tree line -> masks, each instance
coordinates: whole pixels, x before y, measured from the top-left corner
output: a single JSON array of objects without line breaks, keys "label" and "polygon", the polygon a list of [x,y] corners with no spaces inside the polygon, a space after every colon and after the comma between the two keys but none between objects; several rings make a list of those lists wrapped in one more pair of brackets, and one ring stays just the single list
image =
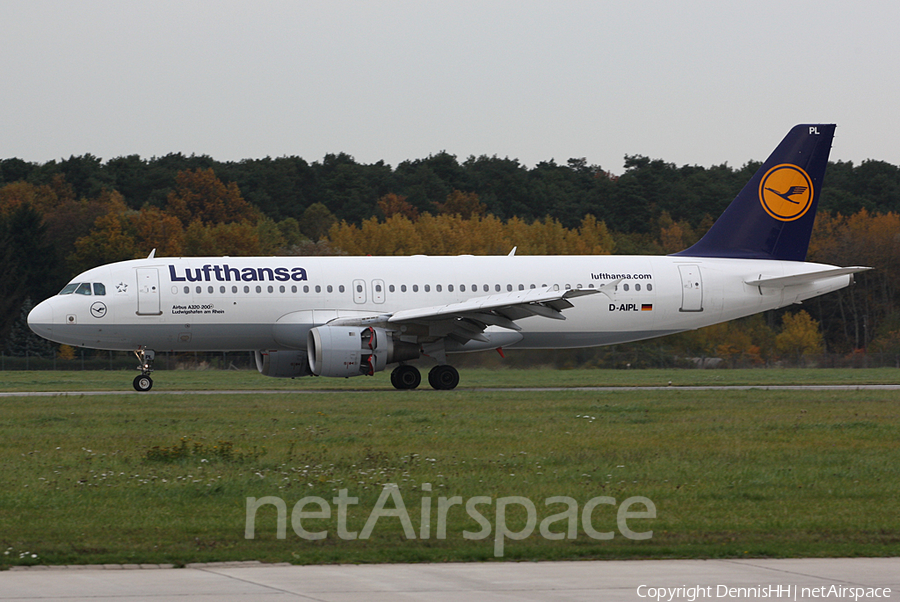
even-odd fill
[{"label": "tree line", "polygon": [[[511,158],[471,157],[460,163],[454,155],[442,153],[391,167],[381,162],[365,166],[346,154],[328,155],[320,162],[309,163],[296,157],[218,163],[209,157],[174,154],[147,160],[132,155],[106,161],[87,155],[37,165],[16,159],[0,160],[0,338],[7,354],[23,352],[23,307],[54,294],[75,273],[103,263],[144,256],[155,247],[158,256],[290,254],[504,254],[517,245],[519,254],[663,254],[681,250],[698,240],[760,165],[752,162],[738,168],[681,166],[640,156],[625,157],[625,171],[618,177],[582,159],[570,159],[563,165],[548,160],[529,169]],[[851,353],[868,348],[900,356],[900,312],[895,310],[900,258],[900,169],[882,161],[830,164],[808,259],[839,265],[869,265],[879,269],[857,276],[858,285],[812,301],[804,308],[812,334],[805,352]],[[728,357],[731,363],[767,362],[788,352],[773,341],[786,328],[801,328],[791,311],[788,325],[779,314],[696,333],[670,338],[677,353]]]}]

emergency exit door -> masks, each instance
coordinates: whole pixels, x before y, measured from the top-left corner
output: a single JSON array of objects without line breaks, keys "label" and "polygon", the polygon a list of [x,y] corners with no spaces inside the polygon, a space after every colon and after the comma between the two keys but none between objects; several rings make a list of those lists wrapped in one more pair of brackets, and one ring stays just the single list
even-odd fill
[{"label": "emergency exit door", "polygon": [[699,312],[703,311],[702,302],[703,302],[702,283],[700,268],[696,265],[679,265],[682,287],[682,303],[680,311],[685,312]]},{"label": "emergency exit door", "polygon": [[161,315],[160,295],[158,270],[155,268],[137,268],[137,294],[138,302],[137,315]]}]

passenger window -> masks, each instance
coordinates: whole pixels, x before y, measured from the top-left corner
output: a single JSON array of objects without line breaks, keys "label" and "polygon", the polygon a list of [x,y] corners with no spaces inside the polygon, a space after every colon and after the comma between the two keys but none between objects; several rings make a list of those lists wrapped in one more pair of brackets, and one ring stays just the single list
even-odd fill
[{"label": "passenger window", "polygon": [[208,288],[208,292],[209,294],[213,294],[214,292],[214,288],[213,286],[209,286]]},{"label": "passenger window", "polygon": [[623,290],[625,291],[629,291],[629,283],[628,285],[627,283],[623,285]]},{"label": "passenger window", "polygon": [[226,292],[226,287],[224,286],[220,286],[220,294],[225,294]]},{"label": "passenger window", "polygon": [[232,287],[232,293],[234,294],[238,293],[238,287],[234,285]]},{"label": "passenger window", "polygon": [[61,295],[66,295],[74,293],[74,292],[79,285],[78,283],[70,283],[65,286],[59,293]]},{"label": "passenger window", "polygon": [[274,288],[272,285],[268,285],[267,290],[268,293],[274,293]]},{"label": "passenger window", "polygon": [[91,285],[88,283],[81,283],[75,291],[76,294],[85,295],[91,295]]},{"label": "passenger window", "polygon": [[413,285],[412,287],[412,291],[414,292],[418,292],[418,285]]},{"label": "passenger window", "polygon": [[509,292],[513,290],[513,288],[511,284],[508,284],[507,287],[507,291]]},{"label": "passenger window", "polygon": [[407,285],[403,284],[405,285],[401,285],[401,292],[407,292]]},{"label": "passenger window", "polygon": [[393,285],[389,285],[389,292],[393,293],[394,291],[395,293],[395,285],[391,284]]},{"label": "passenger window", "polygon": [[535,284],[531,284],[530,287],[530,289],[535,289],[536,287],[536,285]]},{"label": "passenger window", "polygon": [[438,284],[437,286],[436,284],[436,292],[441,292],[442,290],[442,285]]},{"label": "passenger window", "polygon": [[376,292],[382,292],[382,287],[380,284],[376,284],[375,288]]},{"label": "passenger window", "polygon": [[321,293],[321,287],[320,285],[316,285],[315,288],[315,292],[317,293]]},{"label": "passenger window", "polygon": [[345,291],[345,286],[343,285],[339,285],[339,291],[340,293],[344,293]]},{"label": "passenger window", "polygon": [[93,283],[93,292],[95,296],[105,296],[106,292],[106,288],[104,284],[100,283]]},{"label": "passenger window", "polygon": [[426,292],[430,292],[430,285],[426,284],[425,286],[424,284],[424,291]]},{"label": "passenger window", "polygon": [[184,289],[184,294],[190,294],[190,288],[187,286],[185,286]]},{"label": "passenger window", "polygon": [[484,292],[489,292],[489,285],[485,284],[484,283],[483,288]]},{"label": "passenger window", "polygon": [[281,293],[285,293],[286,291],[286,290],[285,286],[281,285],[279,288],[279,292]]},{"label": "passenger window", "polygon": [[255,288],[257,294],[258,292],[258,294],[262,292],[262,287],[258,285]]},{"label": "passenger window", "polygon": [[647,291],[652,291],[652,284],[649,284],[649,283],[646,285]]},{"label": "passenger window", "polygon": [[500,292],[501,290],[501,286],[498,284],[495,285],[495,290],[496,292]]},{"label": "passenger window", "polygon": [[196,286],[196,292],[197,294],[201,294],[202,292],[202,287],[200,286]]},{"label": "passenger window", "polygon": [[641,285],[640,284],[636,284],[635,286],[635,290],[638,291],[642,290],[641,289]]},{"label": "passenger window", "polygon": [[250,291],[250,287],[246,285],[243,287],[244,293],[249,293]]},{"label": "passenger window", "polygon": [[304,293],[309,293],[309,289],[310,290],[308,285],[304,285],[303,290]]},{"label": "passenger window", "polygon": [[460,290],[461,292],[465,292],[466,290],[466,285],[462,284],[461,286],[460,284]]},{"label": "passenger window", "polygon": [[518,286],[518,290],[520,291],[524,291],[525,289],[523,284],[519,284]]},{"label": "passenger window", "polygon": [[293,285],[291,288],[291,292],[293,293],[297,293],[298,291],[298,289],[296,285]]},{"label": "passenger window", "polygon": [[357,293],[361,293],[363,292],[363,288],[362,285],[357,285],[356,287],[356,291]]},{"label": "passenger window", "polygon": [[449,292],[453,292],[454,290],[454,285],[450,284],[449,286],[448,284],[448,290]]},{"label": "passenger window", "polygon": [[328,293],[333,293],[333,286],[328,284],[326,289]]}]

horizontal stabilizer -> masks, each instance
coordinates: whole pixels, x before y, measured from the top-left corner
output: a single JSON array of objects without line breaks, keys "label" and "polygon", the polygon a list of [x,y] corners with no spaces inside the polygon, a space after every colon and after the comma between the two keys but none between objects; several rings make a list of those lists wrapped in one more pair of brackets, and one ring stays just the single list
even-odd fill
[{"label": "horizontal stabilizer", "polygon": [[799,285],[820,280],[866,271],[873,268],[868,267],[855,266],[851,267],[830,269],[787,276],[768,278],[761,278],[750,281],[745,281],[746,284],[765,288],[783,288],[789,286]]}]

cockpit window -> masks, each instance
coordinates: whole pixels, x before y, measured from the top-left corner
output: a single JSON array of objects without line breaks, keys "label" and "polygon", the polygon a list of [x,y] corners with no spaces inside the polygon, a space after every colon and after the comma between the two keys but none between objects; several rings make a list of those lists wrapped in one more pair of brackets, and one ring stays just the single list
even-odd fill
[{"label": "cockpit window", "polygon": [[74,292],[79,285],[79,283],[69,283],[60,291],[59,295],[66,295],[74,293]]},{"label": "cockpit window", "polygon": [[87,295],[91,295],[91,287],[90,283],[81,283],[75,291],[75,294]]},{"label": "cockpit window", "polygon": [[104,284],[100,283],[93,283],[93,294],[96,296],[106,296],[106,288]]}]

